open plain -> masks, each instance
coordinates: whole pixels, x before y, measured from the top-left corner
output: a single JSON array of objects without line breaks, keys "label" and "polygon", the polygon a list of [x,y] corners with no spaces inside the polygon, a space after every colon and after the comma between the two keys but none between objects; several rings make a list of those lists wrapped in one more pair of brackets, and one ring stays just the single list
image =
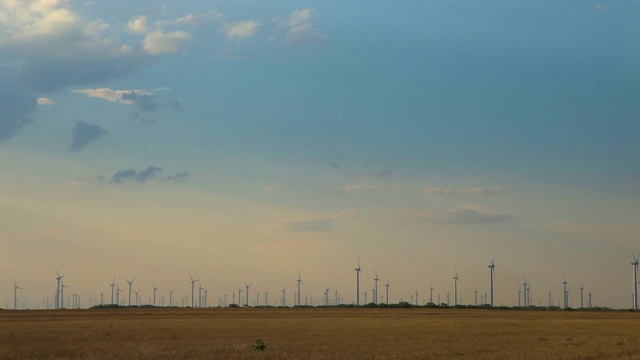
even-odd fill
[{"label": "open plain", "polygon": [[[628,312],[539,311],[442,309],[287,308],[258,309],[254,308],[175,309],[159,308],[119,308],[109,309],[42,311],[0,311],[0,358],[7,359],[311,359],[632,359],[640,357],[640,314]],[[258,338],[263,340],[266,348],[262,351],[251,348]]]}]

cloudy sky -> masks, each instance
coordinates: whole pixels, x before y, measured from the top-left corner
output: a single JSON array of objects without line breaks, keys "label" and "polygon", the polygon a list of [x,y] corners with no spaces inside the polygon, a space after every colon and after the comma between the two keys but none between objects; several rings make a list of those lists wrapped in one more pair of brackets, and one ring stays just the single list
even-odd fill
[{"label": "cloudy sky", "polygon": [[524,278],[531,282],[533,302],[545,304],[550,291],[555,303],[561,298],[563,275],[569,283],[571,306],[579,306],[579,284],[592,293],[594,306],[630,307],[632,290],[632,254],[640,251],[640,31],[638,2],[538,1],[370,1],[365,4],[348,1],[166,1],[0,0],[0,239],[3,249],[0,264],[0,307],[11,307],[13,279],[23,288],[18,294],[28,307],[37,307],[54,294],[56,269],[64,276],[68,294],[78,292],[86,304],[108,290],[113,276],[123,289],[127,278],[137,277],[133,286],[147,300],[154,283],[165,298],[172,287],[180,299],[190,292],[189,274],[200,279],[212,305],[248,282],[252,294],[269,292],[273,302],[285,285],[291,304],[299,269],[305,284],[302,294],[319,299],[328,286],[348,303],[355,301],[355,271],[359,257],[362,268],[362,287],[370,299],[375,273],[390,284],[391,301],[406,300],[417,290],[422,303],[431,284],[444,301],[458,271],[460,297],[465,304],[489,290],[489,259],[496,258],[496,304],[515,305]]}]

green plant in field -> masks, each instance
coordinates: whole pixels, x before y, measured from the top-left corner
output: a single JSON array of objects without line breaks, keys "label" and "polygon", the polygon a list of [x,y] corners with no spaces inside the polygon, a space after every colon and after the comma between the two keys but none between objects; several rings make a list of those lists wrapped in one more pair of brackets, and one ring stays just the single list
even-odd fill
[{"label": "green plant in field", "polygon": [[252,346],[253,349],[255,350],[264,351],[266,348],[266,346],[263,340],[261,339],[257,339]]}]

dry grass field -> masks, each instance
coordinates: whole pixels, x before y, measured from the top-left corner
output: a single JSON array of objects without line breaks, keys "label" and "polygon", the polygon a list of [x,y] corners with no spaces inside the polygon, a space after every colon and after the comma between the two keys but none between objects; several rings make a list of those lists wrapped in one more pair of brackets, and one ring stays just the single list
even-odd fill
[{"label": "dry grass field", "polygon": [[[7,359],[528,359],[640,359],[640,313],[622,312],[565,312],[445,309],[250,309],[121,309],[41,311],[0,311],[0,359]],[[261,338],[267,346],[264,352],[252,349],[252,343]]]}]

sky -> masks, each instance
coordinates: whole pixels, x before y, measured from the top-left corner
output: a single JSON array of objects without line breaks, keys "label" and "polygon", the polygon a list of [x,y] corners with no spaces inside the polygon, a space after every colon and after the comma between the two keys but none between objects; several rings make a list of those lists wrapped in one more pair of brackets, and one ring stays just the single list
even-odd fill
[{"label": "sky", "polygon": [[292,305],[299,271],[304,284],[301,295],[321,299],[327,286],[346,303],[355,302],[355,266],[361,264],[361,287],[371,301],[376,272],[382,297],[388,280],[391,302],[410,299],[418,290],[420,303],[428,300],[430,286],[443,302],[449,292],[453,304],[454,274],[458,274],[459,303],[472,303],[489,289],[489,260],[496,259],[495,305],[516,305],[523,280],[530,283],[533,303],[546,305],[550,292],[555,305],[562,297],[562,280],[567,278],[571,307],[579,307],[581,283],[595,306],[631,308],[633,288],[633,254],[640,252],[640,59],[640,4],[636,1],[597,2],[581,1],[436,0],[368,1],[179,1],[0,0],[0,245],[0,307],[12,308],[14,279],[19,287],[20,307],[36,308],[54,297],[56,271],[64,275],[65,295],[80,294],[84,306],[104,293],[108,299],[113,276],[122,290],[131,278],[145,302],[158,286],[158,300],[174,288],[176,299],[190,295],[190,274],[208,289],[209,306],[251,283],[250,302],[267,293],[273,305],[286,285],[287,303]]}]

